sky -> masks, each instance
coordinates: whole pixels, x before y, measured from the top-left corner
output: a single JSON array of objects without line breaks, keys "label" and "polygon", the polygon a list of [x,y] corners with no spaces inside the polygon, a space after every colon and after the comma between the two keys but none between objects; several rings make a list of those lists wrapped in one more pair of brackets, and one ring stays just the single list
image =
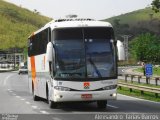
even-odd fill
[{"label": "sky", "polygon": [[122,14],[134,11],[140,9],[142,9],[150,5],[153,0],[4,0],[13,3],[24,8],[26,8],[32,11],[35,9],[43,15],[46,16],[50,17],[54,19],[65,18],[65,16],[70,14],[74,14],[78,15],[79,18],[90,18],[98,20],[100,20],[108,18]]}]

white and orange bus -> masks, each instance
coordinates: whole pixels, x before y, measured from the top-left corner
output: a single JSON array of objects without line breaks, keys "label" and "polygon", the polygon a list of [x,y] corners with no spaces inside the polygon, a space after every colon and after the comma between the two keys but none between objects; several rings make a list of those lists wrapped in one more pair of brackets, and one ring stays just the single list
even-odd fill
[{"label": "white and orange bus", "polygon": [[90,19],[79,19],[76,18],[72,19],[61,19],[50,22],[40,29],[32,34],[28,39],[28,54],[29,88],[33,95],[33,100],[38,100],[39,98],[43,98],[47,99],[50,107],[53,108],[57,107],[58,103],[62,102],[75,101],[96,101],[99,108],[105,108],[108,100],[112,99],[116,99],[117,95],[116,88],[117,90],[117,53],[118,53],[121,60],[124,58],[124,53],[122,44],[119,44],[118,51],[117,50],[117,42],[114,37],[114,32],[111,24],[107,22],[97,21]]}]

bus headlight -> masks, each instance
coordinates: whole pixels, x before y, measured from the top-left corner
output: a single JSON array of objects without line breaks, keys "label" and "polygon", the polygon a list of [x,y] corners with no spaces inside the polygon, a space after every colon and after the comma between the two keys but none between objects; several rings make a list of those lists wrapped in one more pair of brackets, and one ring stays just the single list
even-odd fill
[{"label": "bus headlight", "polygon": [[70,88],[60,86],[56,86],[53,88],[59,91],[70,91]]},{"label": "bus headlight", "polygon": [[117,85],[113,85],[109,86],[103,87],[104,90],[107,90],[116,89]]}]

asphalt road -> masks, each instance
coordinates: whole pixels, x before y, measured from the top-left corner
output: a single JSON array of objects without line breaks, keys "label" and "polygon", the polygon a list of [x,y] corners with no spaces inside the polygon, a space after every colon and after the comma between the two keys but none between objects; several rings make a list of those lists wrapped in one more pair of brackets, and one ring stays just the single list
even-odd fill
[{"label": "asphalt road", "polygon": [[[160,111],[160,103],[152,102],[138,99],[118,94],[117,100],[112,101],[108,101],[107,109],[103,110],[97,108],[96,103],[92,103],[88,104],[84,103],[72,103],[62,104],[56,109],[50,109],[47,104],[45,100],[38,101],[36,102],[32,100],[32,96],[29,92],[28,87],[28,78],[27,74],[23,75],[18,75],[18,73],[16,72],[8,72],[4,73],[0,73],[0,113],[4,115],[0,116],[0,120],[4,116],[6,116],[3,114],[20,114],[18,118],[29,119],[34,118],[40,120],[45,118],[42,117],[46,117],[45,119],[49,119],[51,118],[57,120],[70,120],[74,119],[79,120],[85,120],[95,119],[95,115],[98,114],[105,114],[112,113],[117,114],[122,113],[126,114],[127,113],[159,113]],[[26,115],[21,115],[24,114]],[[43,116],[41,115],[44,114]],[[39,118],[36,117],[38,116]]]},{"label": "asphalt road", "polygon": [[[120,67],[118,70],[118,74],[121,75],[125,74],[128,68],[129,69],[131,68],[129,67]],[[155,79],[153,77],[151,80],[150,78],[149,84],[157,85],[156,84]],[[142,83],[146,83],[146,78],[144,75],[143,78],[140,79],[141,84]],[[125,78],[125,76],[118,76],[118,79],[124,80]],[[138,82],[138,77],[137,76],[133,78],[133,82],[134,81]],[[131,76],[129,76],[128,78],[127,76],[127,81],[131,81]],[[158,83],[157,84],[160,85],[160,80],[156,82]],[[135,73],[129,73],[132,74],[137,74]]]}]

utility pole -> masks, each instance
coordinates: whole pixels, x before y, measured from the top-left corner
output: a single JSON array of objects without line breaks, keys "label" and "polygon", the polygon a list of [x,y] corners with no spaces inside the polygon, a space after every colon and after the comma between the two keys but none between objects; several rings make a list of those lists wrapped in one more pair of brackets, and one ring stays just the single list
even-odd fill
[{"label": "utility pole", "polygon": [[129,55],[128,57],[129,53],[128,52],[128,39],[132,36],[130,35],[121,35],[121,38],[122,36],[124,40],[123,44],[124,42],[125,54],[125,60],[128,62]]}]

